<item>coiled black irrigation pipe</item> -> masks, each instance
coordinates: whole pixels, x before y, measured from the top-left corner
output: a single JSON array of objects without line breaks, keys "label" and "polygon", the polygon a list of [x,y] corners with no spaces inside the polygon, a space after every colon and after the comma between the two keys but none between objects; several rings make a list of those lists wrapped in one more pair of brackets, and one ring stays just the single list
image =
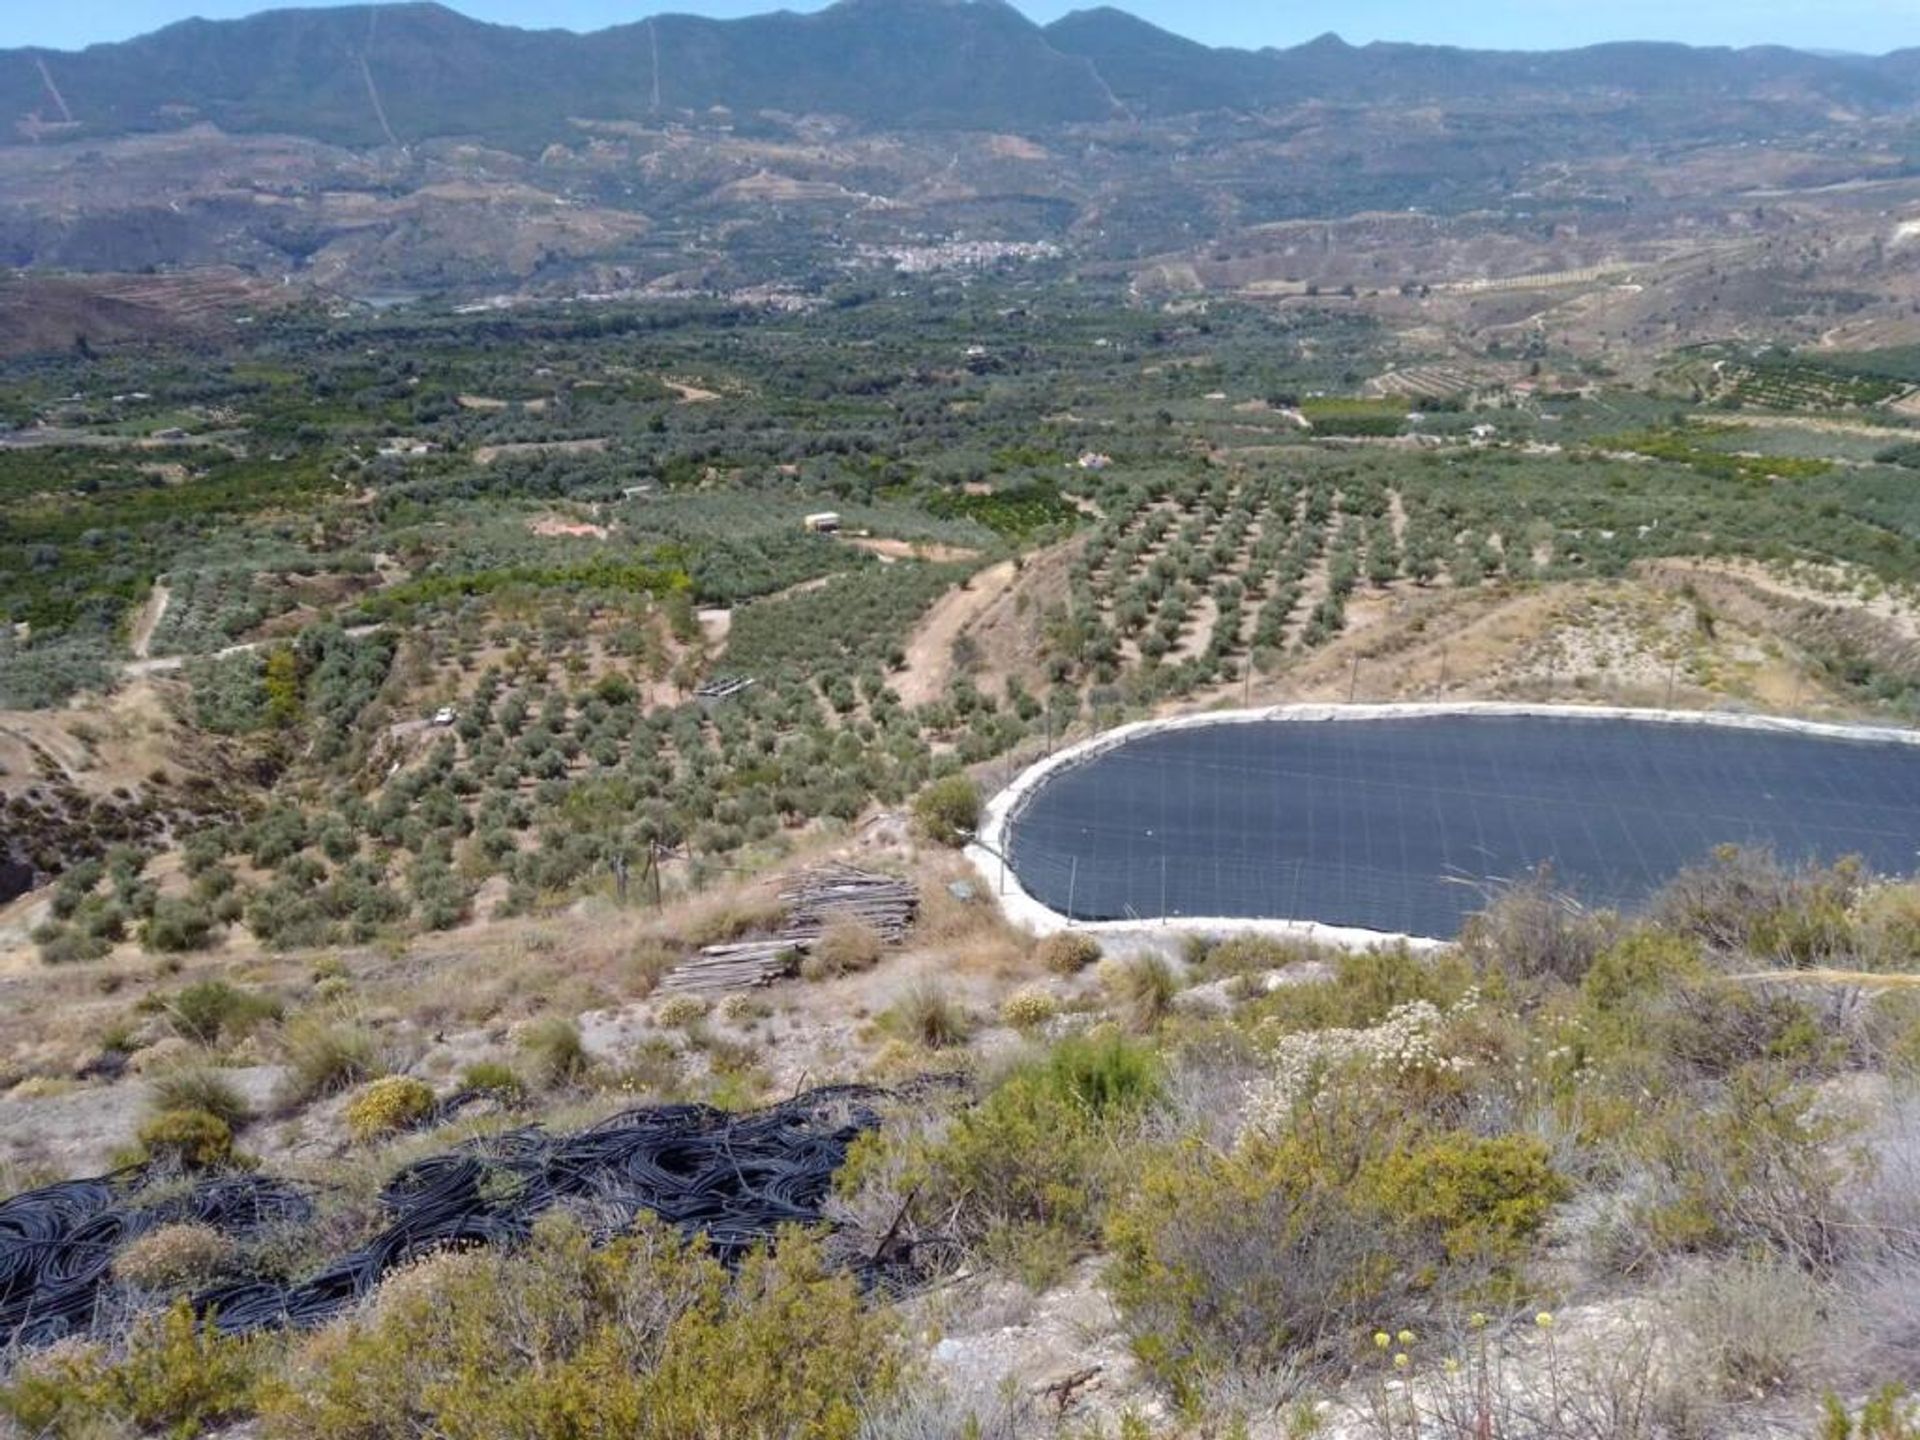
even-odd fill
[{"label": "coiled black irrigation pipe", "polygon": [[[898,1092],[847,1084],[820,1088],[758,1111],[735,1114],[691,1103],[630,1109],[574,1135],[554,1135],[536,1126],[480,1138],[403,1168],[389,1181],[379,1197],[389,1222],[369,1243],[294,1283],[259,1278],[221,1285],[193,1296],[193,1305],[225,1334],[323,1323],[370,1293],[388,1271],[415,1258],[450,1247],[515,1243],[527,1239],[538,1216],[563,1204],[587,1217],[597,1239],[611,1238],[648,1212],[704,1239],[722,1260],[731,1262],[788,1224],[818,1225],[835,1176],[855,1138],[880,1125],[880,1104]],[[310,1193],[283,1180],[237,1173],[171,1186],[137,1169],[26,1192],[0,1203],[0,1340],[35,1346],[94,1329],[116,1289],[113,1260],[125,1244],[160,1225],[197,1221],[240,1241],[315,1219]]]}]

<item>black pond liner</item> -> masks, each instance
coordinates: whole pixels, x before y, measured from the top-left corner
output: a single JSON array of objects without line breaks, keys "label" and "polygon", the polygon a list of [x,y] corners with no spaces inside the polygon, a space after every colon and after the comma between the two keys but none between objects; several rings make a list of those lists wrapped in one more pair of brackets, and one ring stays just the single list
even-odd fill
[{"label": "black pond liner", "polygon": [[1771,848],[1783,862],[1860,855],[1875,872],[1905,877],[1920,868],[1920,744],[1619,717],[1445,714],[1337,720],[1263,720],[1145,732],[1044,778],[1009,820],[1008,863],[1030,896],[1079,922],[1191,917],[1288,919],[1437,939],[1451,939],[1496,889],[1550,864],[1555,885],[1588,904],[1631,911],[1680,870],[1725,844]]}]

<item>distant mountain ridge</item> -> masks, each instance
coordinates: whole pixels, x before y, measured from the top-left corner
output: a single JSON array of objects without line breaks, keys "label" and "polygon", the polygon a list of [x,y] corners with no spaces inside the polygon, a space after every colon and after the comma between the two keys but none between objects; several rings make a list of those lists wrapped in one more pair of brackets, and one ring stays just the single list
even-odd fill
[{"label": "distant mountain ridge", "polygon": [[835,115],[871,128],[1036,131],[1065,125],[1328,102],[1478,104],[1592,95],[1651,105],[1718,100],[1778,106],[1833,105],[1880,113],[1920,106],[1920,49],[1873,57],[1821,55],[1775,47],[1738,50],[1621,43],[1560,52],[1494,52],[1399,44],[1348,45],[1331,35],[1295,48],[1252,51],[1205,47],[1111,7],[1076,12],[1043,28],[1000,0],[844,0],[816,14],[773,13],[727,21],[668,14],[586,35],[484,24],[436,3],[271,11],[233,22],[185,21],[133,40],[71,52],[0,50],[0,139],[122,136],[206,121],[233,133],[284,133],[357,148],[463,137],[526,152],[576,135],[575,119],[644,121],[715,112]]}]

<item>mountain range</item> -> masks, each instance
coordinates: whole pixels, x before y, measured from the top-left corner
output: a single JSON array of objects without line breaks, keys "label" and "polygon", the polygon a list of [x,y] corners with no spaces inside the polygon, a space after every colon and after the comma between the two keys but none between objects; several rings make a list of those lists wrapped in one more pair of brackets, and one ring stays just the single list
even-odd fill
[{"label": "mountain range", "polygon": [[1253,51],[1205,47],[1111,8],[1084,10],[1042,27],[1000,0],[845,0],[815,14],[775,13],[728,21],[667,14],[589,34],[488,25],[433,3],[280,10],[230,22],[187,20],[134,40],[76,51],[0,50],[0,126],[16,141],[173,131],[203,121],[231,134],[285,134],[356,148],[465,138],[527,154],[574,136],[579,120],[653,123],[669,117],[829,115],[870,128],[1033,132],[1058,126],[1297,106],[1308,102],[1422,105],[1543,103],[1584,98],[1656,112],[1676,105],[1890,113],[1920,105],[1920,49],[1872,57],[1815,54],[1782,48],[1712,49],[1634,42],[1555,52],[1496,52],[1384,43],[1353,47],[1330,35],[1294,48]]}]

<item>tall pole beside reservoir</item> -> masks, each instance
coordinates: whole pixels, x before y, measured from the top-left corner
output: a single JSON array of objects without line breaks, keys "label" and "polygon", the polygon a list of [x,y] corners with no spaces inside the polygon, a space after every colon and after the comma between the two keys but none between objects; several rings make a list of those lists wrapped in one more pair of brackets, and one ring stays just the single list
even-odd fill
[{"label": "tall pole beside reservoir", "polygon": [[1067,916],[1070,926],[1074,920],[1074,903],[1077,886],[1077,855],[1071,858],[1069,893],[1067,911]]}]

